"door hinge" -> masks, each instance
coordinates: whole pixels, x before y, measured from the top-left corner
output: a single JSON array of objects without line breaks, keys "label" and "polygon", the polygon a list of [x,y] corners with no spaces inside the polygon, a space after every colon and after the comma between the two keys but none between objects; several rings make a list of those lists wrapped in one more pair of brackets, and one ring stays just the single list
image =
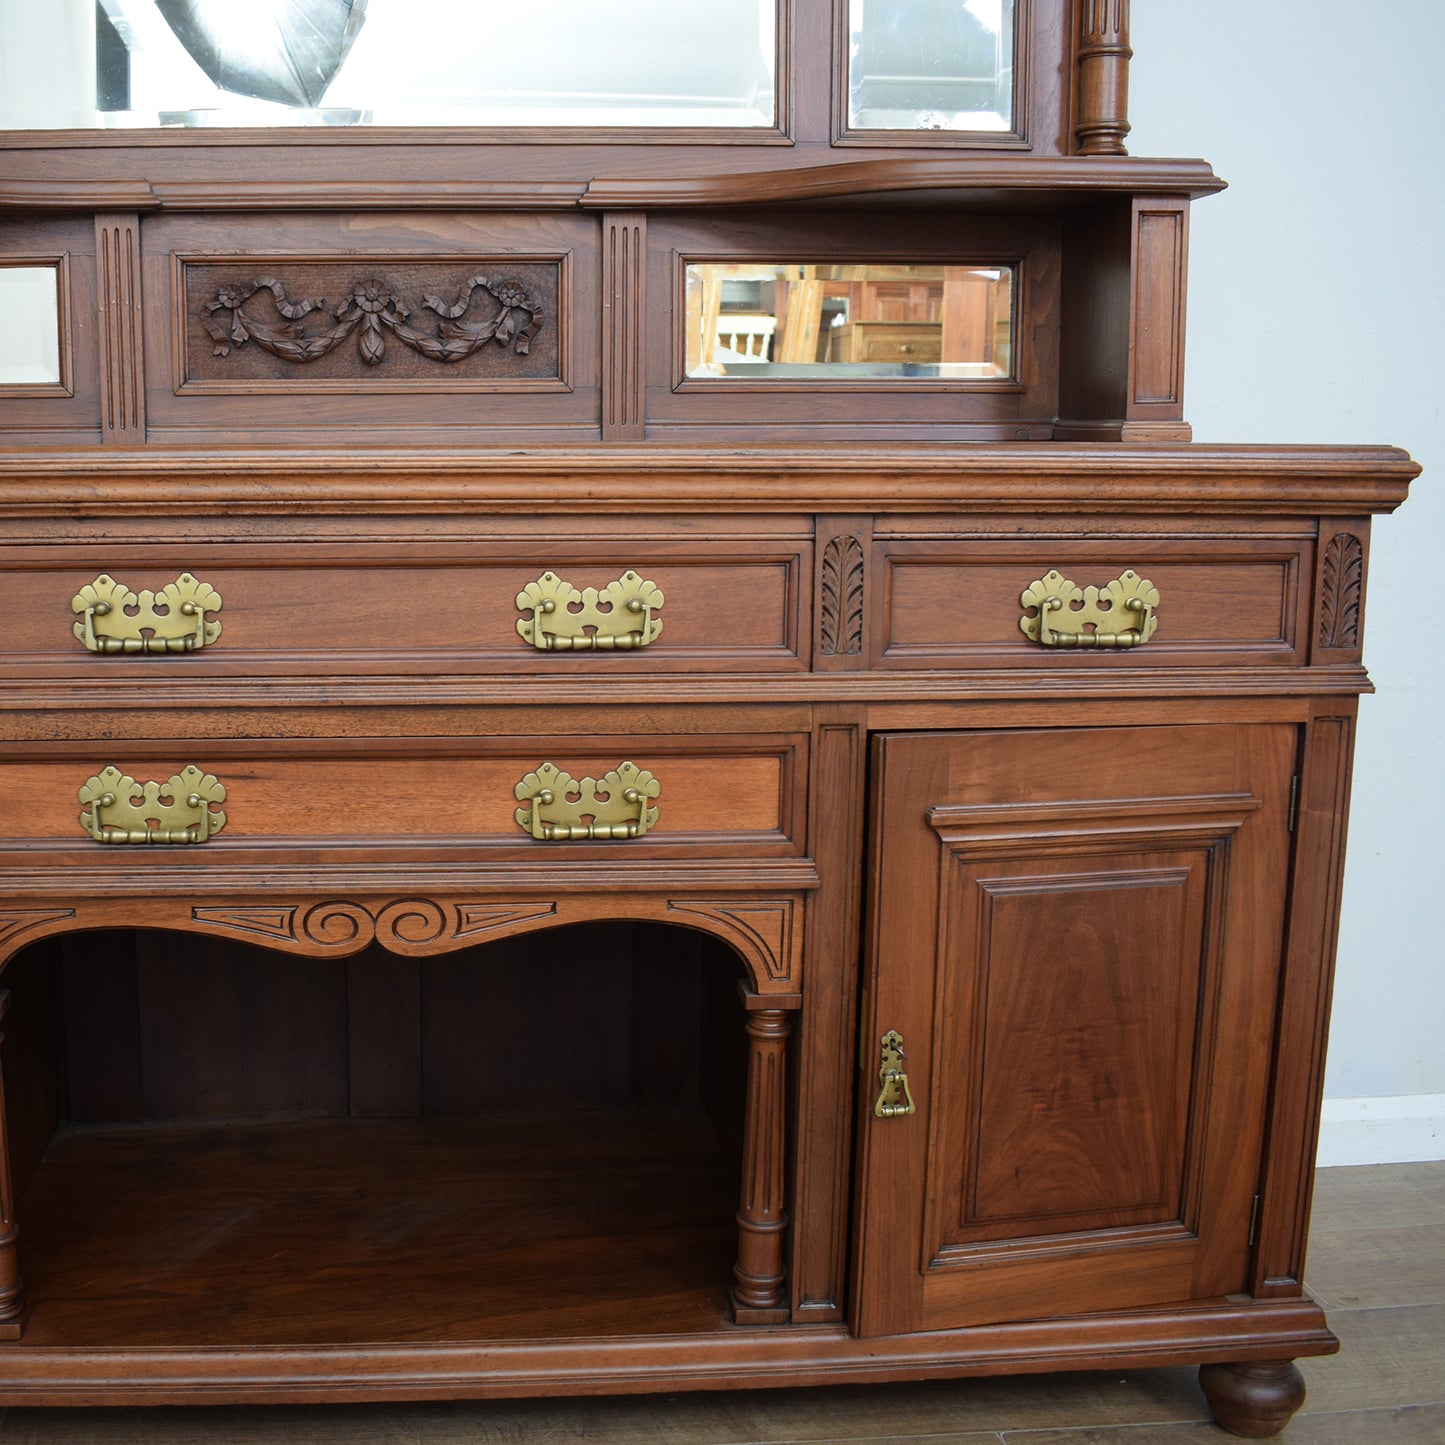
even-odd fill
[{"label": "door hinge", "polygon": [[1247,1245],[1252,1249],[1256,1243],[1257,1227],[1261,1198],[1260,1194],[1254,1194],[1252,1202]]},{"label": "door hinge", "polygon": [[1296,827],[1299,787],[1299,775],[1295,774],[1291,777],[1288,807],[1287,830],[1292,834]]}]

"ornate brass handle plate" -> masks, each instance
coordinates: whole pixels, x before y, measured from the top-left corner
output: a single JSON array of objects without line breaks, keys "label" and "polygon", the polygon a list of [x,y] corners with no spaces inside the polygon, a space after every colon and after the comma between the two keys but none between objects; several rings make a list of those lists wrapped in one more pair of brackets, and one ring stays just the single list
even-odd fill
[{"label": "ornate brass handle plate", "polygon": [[226,825],[226,813],[211,807],[224,801],[227,789],[214,777],[191,764],[164,783],[153,781],[140,783],[111,765],[89,779],[79,790],[79,800],[88,807],[80,815],[80,823],[96,842],[108,844],[203,844]]},{"label": "ornate brass handle plate", "polygon": [[905,1057],[902,1035],[891,1029],[881,1037],[880,1044],[879,1092],[873,1111],[876,1117],[889,1118],[913,1115],[917,1110],[909,1088],[907,1075],[902,1068]]},{"label": "ornate brass handle plate", "polygon": [[89,651],[101,653],[193,652],[215,641],[223,629],[220,622],[206,619],[206,613],[221,611],[222,599],[212,586],[185,572],[158,593],[145,590],[137,593],[103,573],[72,598],[71,607],[82,619],[73,624],[73,633]]},{"label": "ornate brass handle plate", "polygon": [[649,803],[660,795],[661,784],[652,774],[625,760],[599,780],[588,777],[577,780],[548,761],[526,776],[515,786],[515,797],[525,805],[514,812],[517,823],[534,838],[547,841],[641,838],[657,821],[658,810]]},{"label": "ornate brass handle plate", "polygon": [[664,622],[654,614],[663,606],[664,596],[654,583],[629,570],[601,590],[587,588],[580,590],[548,571],[517,594],[516,607],[533,615],[517,620],[517,633],[539,650],[633,650],[649,645],[660,634]]},{"label": "ornate brass handle plate", "polygon": [[1129,569],[1102,588],[1091,586],[1082,588],[1053,570],[1031,584],[1020,596],[1021,606],[1037,611],[1020,619],[1019,627],[1030,640],[1049,647],[1126,649],[1141,646],[1153,636],[1159,620],[1153,613],[1161,598],[1153,584]]}]

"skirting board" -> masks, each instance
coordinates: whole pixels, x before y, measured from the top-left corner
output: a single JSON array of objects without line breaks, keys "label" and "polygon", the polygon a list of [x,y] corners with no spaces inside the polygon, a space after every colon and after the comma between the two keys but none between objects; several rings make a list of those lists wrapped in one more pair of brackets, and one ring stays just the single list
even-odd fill
[{"label": "skirting board", "polygon": [[1445,1093],[1417,1095],[1324,1099],[1317,1160],[1318,1167],[1426,1161],[1445,1159]]}]

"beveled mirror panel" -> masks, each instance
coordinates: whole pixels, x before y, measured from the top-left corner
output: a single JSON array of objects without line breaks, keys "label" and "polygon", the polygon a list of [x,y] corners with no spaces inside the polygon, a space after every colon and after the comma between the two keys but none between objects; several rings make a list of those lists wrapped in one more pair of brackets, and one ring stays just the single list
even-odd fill
[{"label": "beveled mirror panel", "polygon": [[1007,265],[877,264],[818,264],[795,262],[706,262],[686,265],[686,372],[687,378],[865,380],[1004,380],[1013,375],[1014,268]]},{"label": "beveled mirror panel", "polygon": [[1001,133],[1015,129],[1015,0],[848,0],[848,125],[849,129]]},{"label": "beveled mirror panel", "polygon": [[491,0],[140,0],[6,0],[0,7],[0,52],[47,57],[44,64],[15,68],[0,96],[0,128],[333,126],[556,127],[772,127],[776,122],[777,0],[631,0],[621,7],[592,0],[544,0],[520,9]]},{"label": "beveled mirror panel", "polygon": [[0,264],[0,386],[59,388],[63,386],[60,297],[60,268],[58,263]]}]

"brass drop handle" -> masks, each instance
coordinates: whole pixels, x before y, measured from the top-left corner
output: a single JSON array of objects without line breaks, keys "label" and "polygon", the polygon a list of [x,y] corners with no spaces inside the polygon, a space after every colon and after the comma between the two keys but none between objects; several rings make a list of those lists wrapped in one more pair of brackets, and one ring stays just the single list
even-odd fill
[{"label": "brass drop handle", "polygon": [[518,825],[539,841],[567,841],[629,839],[643,836],[657,822],[658,810],[650,803],[660,795],[661,783],[649,772],[626,760],[597,780],[587,776],[577,781],[548,761],[526,776],[514,788],[515,797],[525,805],[515,810]]},{"label": "brass drop handle", "polygon": [[1159,621],[1153,610],[1160,604],[1160,594],[1151,582],[1129,569],[1102,588],[1091,586],[1081,588],[1054,569],[1028,586],[1020,596],[1021,605],[1035,614],[1022,616],[1019,625],[1026,637],[1044,647],[1126,649],[1141,646],[1153,636]]},{"label": "brass drop handle", "polygon": [[201,844],[224,828],[227,814],[210,806],[225,801],[226,789],[216,778],[191,764],[163,783],[152,781],[140,783],[111,765],[86,781],[79,791],[79,800],[89,809],[80,813],[80,824],[96,842],[107,844]]},{"label": "brass drop handle", "polygon": [[874,1106],[874,1115],[882,1119],[913,1115],[917,1110],[909,1088],[908,1077],[902,1068],[905,1057],[902,1035],[891,1029],[882,1036],[880,1043],[879,1093]]},{"label": "brass drop handle", "polygon": [[664,596],[654,583],[629,570],[602,589],[578,589],[549,570],[516,595],[516,608],[532,615],[519,619],[515,625],[520,636],[540,651],[633,650],[647,646],[660,634],[664,622],[654,614],[663,607]]},{"label": "brass drop handle", "polygon": [[184,573],[157,593],[145,589],[137,593],[104,573],[71,598],[72,611],[81,616],[73,625],[73,634],[90,651],[99,653],[194,652],[217,640],[223,627],[219,621],[207,620],[206,613],[222,610],[222,598],[210,584]]}]

